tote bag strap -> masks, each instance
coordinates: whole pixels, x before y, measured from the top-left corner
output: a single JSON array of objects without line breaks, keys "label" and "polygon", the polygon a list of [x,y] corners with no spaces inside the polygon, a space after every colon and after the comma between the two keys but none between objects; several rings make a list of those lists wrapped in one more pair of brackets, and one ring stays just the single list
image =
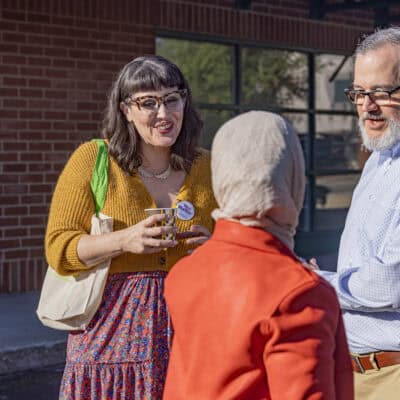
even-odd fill
[{"label": "tote bag strap", "polygon": [[98,147],[98,151],[96,160],[90,184],[94,199],[95,205],[95,210],[96,216],[98,216],[104,205],[106,197],[108,184],[108,162],[109,162],[107,145],[103,139],[94,139]]}]

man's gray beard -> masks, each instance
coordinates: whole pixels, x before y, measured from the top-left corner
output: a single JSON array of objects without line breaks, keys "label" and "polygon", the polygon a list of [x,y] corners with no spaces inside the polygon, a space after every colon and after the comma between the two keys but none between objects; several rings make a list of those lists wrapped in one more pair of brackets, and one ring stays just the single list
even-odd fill
[{"label": "man's gray beard", "polygon": [[364,126],[364,121],[360,117],[358,123],[361,134],[362,141],[365,148],[371,151],[383,151],[392,148],[400,139],[400,123],[392,119],[388,119],[389,125],[386,131],[380,136],[376,137],[369,137]]}]

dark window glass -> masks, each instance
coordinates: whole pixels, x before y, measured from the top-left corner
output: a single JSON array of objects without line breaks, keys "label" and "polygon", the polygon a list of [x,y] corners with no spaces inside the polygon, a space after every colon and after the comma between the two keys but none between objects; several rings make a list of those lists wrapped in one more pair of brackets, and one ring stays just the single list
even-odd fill
[{"label": "dark window glass", "polygon": [[202,146],[207,149],[211,149],[212,140],[215,134],[222,124],[233,116],[232,112],[228,111],[209,110],[203,109],[200,112],[204,122],[204,126],[202,138]]},{"label": "dark window glass", "polygon": [[315,103],[317,109],[342,110],[355,110],[351,103],[347,100],[343,90],[352,85],[353,67],[353,58],[340,55],[321,54],[316,56],[315,59],[316,70],[315,79],[316,94]]},{"label": "dark window glass", "polygon": [[290,122],[293,126],[299,135],[303,136],[307,135],[308,131],[308,115],[305,113],[283,113],[282,116]]},{"label": "dark window glass", "polygon": [[362,168],[363,158],[357,124],[357,119],[355,116],[337,115],[316,115],[316,122],[315,155],[315,166],[316,170],[329,170],[336,169],[345,170],[347,169],[354,170]]},{"label": "dark window glass", "polygon": [[164,38],[157,38],[156,43],[156,53],[163,56],[177,64],[184,74],[189,83],[193,93],[194,101],[202,103],[231,103],[233,100],[232,96],[233,66],[232,46],[221,45],[212,43]]},{"label": "dark window glass", "polygon": [[307,59],[306,55],[301,53],[277,50],[267,50],[256,48],[242,48],[242,103],[256,107],[277,106],[285,107],[306,108],[307,104],[308,89],[307,78]]},{"label": "dark window glass", "polygon": [[359,179],[360,175],[358,174],[347,174],[343,175],[319,176],[316,180],[316,207],[319,209],[346,209],[349,207],[351,200],[353,191]]}]

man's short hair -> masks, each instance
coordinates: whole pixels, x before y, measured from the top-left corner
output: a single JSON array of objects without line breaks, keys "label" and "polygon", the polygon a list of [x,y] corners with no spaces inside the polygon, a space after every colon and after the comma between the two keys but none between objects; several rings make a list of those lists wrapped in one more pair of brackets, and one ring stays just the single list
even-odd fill
[{"label": "man's short hair", "polygon": [[363,36],[357,46],[355,50],[355,56],[362,55],[368,52],[376,50],[387,45],[400,46],[400,27],[391,27],[389,28],[376,30],[374,33]]}]

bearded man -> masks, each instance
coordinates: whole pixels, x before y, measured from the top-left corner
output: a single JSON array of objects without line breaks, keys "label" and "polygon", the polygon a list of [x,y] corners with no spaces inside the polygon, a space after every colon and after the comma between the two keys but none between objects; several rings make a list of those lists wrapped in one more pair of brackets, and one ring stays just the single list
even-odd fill
[{"label": "bearded man", "polygon": [[400,378],[400,28],[394,27],[377,31],[366,37],[356,48],[353,86],[345,91],[350,101],[355,105],[359,118],[359,125],[364,146],[372,152],[365,166],[360,180],[354,192],[340,244],[337,272],[319,271],[336,289],[343,313],[347,337],[352,357],[355,382],[356,399],[368,400],[377,399],[391,400],[399,398]]}]

